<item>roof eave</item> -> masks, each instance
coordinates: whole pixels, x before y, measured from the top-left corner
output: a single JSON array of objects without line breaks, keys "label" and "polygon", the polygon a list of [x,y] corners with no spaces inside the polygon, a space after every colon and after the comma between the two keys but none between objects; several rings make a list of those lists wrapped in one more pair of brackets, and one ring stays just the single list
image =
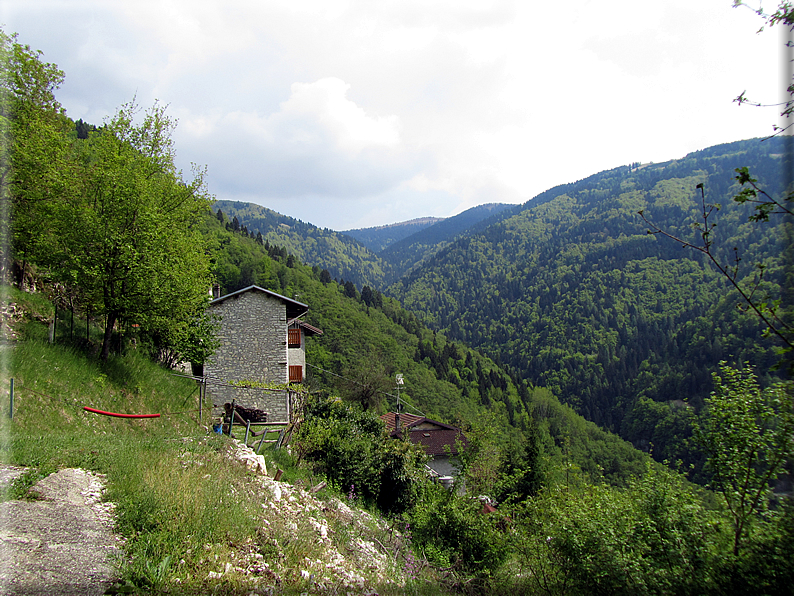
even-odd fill
[{"label": "roof eave", "polygon": [[225,295],[210,301],[209,305],[211,306],[219,304],[227,299],[241,295],[246,292],[254,290],[262,292],[274,298],[282,300],[285,304],[287,308],[287,319],[293,319],[306,313],[309,309],[308,305],[304,304],[272,291],[255,285],[252,285],[247,287]]}]

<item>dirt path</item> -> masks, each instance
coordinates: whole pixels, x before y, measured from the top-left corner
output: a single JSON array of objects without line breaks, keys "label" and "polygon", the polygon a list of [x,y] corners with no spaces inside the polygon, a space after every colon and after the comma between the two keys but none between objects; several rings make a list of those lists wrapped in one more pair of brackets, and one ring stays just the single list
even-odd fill
[{"label": "dirt path", "polygon": [[[113,519],[111,505],[102,502],[103,478],[80,469],[64,469],[40,481],[34,488],[43,498],[33,501],[8,501],[0,503],[0,594],[11,596],[29,595],[82,596],[102,595],[111,583],[113,570],[110,557],[120,551],[121,541],[112,531]],[[0,465],[0,492],[4,492],[8,483],[23,472],[20,468]]]}]

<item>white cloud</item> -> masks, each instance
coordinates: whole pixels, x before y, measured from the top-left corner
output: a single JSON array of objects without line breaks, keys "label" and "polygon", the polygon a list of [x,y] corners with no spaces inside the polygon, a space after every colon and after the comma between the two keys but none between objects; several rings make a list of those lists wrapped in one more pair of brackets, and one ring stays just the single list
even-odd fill
[{"label": "white cloud", "polygon": [[409,159],[401,145],[398,119],[395,115],[381,116],[369,114],[346,97],[350,85],[337,78],[329,77],[310,83],[293,83],[290,98],[281,103],[279,111],[266,115],[240,111],[213,115],[190,115],[181,118],[181,140],[190,146],[200,148],[199,153],[212,156],[212,162],[221,167],[219,171],[210,165],[210,182],[217,181],[221,188],[230,188],[237,192],[254,191],[262,198],[298,197],[315,194],[344,198],[383,192],[413,174]]},{"label": "white cloud", "polygon": [[664,161],[713,144],[770,133],[775,113],[730,103],[745,88],[749,96],[768,103],[778,101],[780,40],[776,31],[755,35],[760,23],[752,11],[732,8],[730,0],[671,0],[662,3],[643,0],[573,0],[565,5],[507,0],[411,0],[372,2],[365,0],[158,0],[74,1],[28,0],[0,4],[5,25],[64,69],[68,77],[59,97],[71,116],[96,123],[134,95],[144,107],[159,98],[180,121],[175,140],[180,163],[208,164],[210,189],[221,198],[256,201],[318,225],[345,228],[360,224],[374,225],[425,215],[450,215],[479,201],[522,202],[550,187],[633,161]]},{"label": "white cloud", "polygon": [[332,137],[339,149],[351,154],[360,154],[363,150],[373,147],[396,147],[400,142],[398,117],[394,115],[384,117],[367,115],[363,109],[345,97],[350,86],[338,78],[328,77],[310,84],[302,83],[294,83],[291,87],[292,93],[290,99],[282,104],[281,112],[268,119],[268,128],[294,130],[293,124],[297,124],[300,130],[307,122],[311,128],[322,129]]}]

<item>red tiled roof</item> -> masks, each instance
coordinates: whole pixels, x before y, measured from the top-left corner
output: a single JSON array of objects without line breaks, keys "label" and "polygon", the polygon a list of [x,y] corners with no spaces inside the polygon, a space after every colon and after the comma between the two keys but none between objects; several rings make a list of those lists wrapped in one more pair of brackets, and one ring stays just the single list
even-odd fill
[{"label": "red tiled roof", "polygon": [[[402,435],[408,438],[412,443],[422,445],[427,455],[454,455],[458,454],[457,443],[460,442],[465,448],[467,441],[461,430],[456,427],[411,414],[404,413],[400,414],[400,432],[396,432],[395,421],[396,415],[392,412],[388,412],[380,417],[386,424],[387,432],[392,436]],[[421,425],[425,428],[415,428]],[[434,428],[426,428],[430,426]]]},{"label": "red tiled roof", "polygon": [[401,434],[406,435],[410,441],[415,444],[420,444],[428,455],[438,456],[439,455],[458,455],[457,443],[461,442],[465,448],[466,440],[462,433],[459,429],[440,429],[438,430],[414,430]]},{"label": "red tiled roof", "polygon": [[[401,413],[400,417],[401,421],[401,430],[424,419],[423,417],[405,413]],[[387,431],[390,433],[394,432],[396,428],[395,418],[396,414],[393,412],[389,412],[379,417],[385,422]]]}]

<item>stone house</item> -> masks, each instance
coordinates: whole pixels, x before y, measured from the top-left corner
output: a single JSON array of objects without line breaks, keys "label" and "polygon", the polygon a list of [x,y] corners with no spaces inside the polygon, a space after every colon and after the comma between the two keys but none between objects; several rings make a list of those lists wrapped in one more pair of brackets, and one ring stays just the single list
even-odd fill
[{"label": "stone house", "polygon": [[427,465],[438,477],[453,477],[457,475],[454,461],[459,452],[459,447],[466,448],[467,440],[460,429],[456,427],[411,414],[389,412],[380,417],[385,423],[387,431],[392,438],[405,437],[414,444],[421,445],[426,453],[431,458]]},{"label": "stone house", "polygon": [[222,414],[224,404],[232,401],[246,408],[268,412],[268,422],[289,422],[291,414],[291,392],[284,388],[266,388],[262,385],[284,385],[305,380],[305,341],[308,336],[322,334],[321,330],[300,320],[309,310],[307,305],[257,286],[251,286],[214,299],[209,303],[209,312],[220,318],[219,347],[204,367],[207,397],[212,400],[214,417]]}]

